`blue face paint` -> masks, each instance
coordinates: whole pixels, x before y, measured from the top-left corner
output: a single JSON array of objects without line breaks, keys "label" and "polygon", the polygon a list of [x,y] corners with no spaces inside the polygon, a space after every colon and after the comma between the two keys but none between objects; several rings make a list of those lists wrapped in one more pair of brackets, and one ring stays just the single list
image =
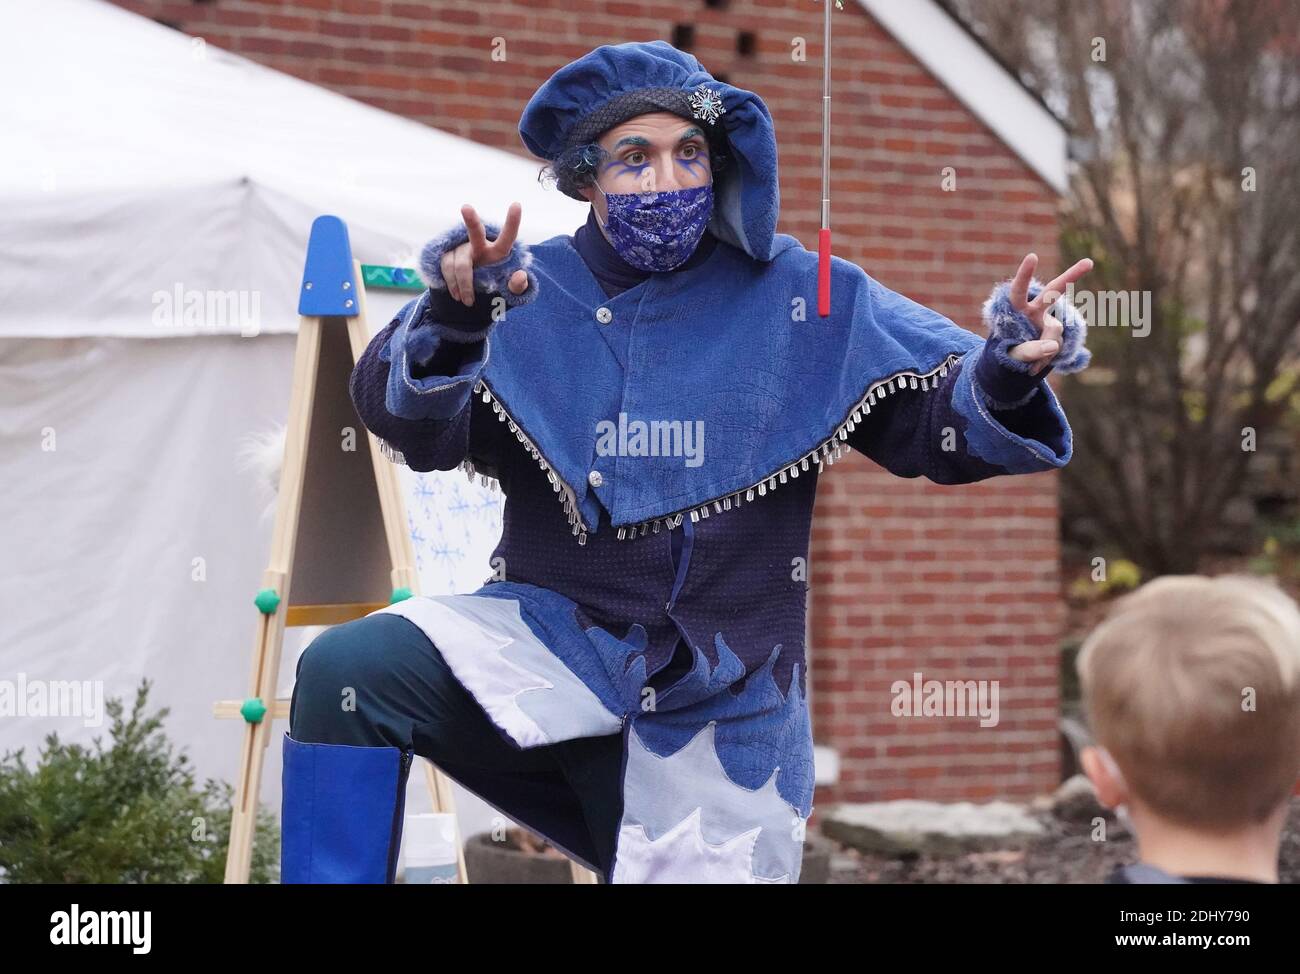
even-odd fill
[{"label": "blue face paint", "polygon": [[704,175],[708,168],[705,164],[708,158],[707,156],[696,156],[689,158],[683,158],[678,160],[678,164],[693,176],[698,177]]},{"label": "blue face paint", "polygon": [[712,183],[697,187],[663,192],[607,194],[597,186],[607,202],[607,222],[603,225],[616,252],[629,264],[641,270],[652,272],[670,271],[686,261],[694,251],[710,220],[713,204]]}]

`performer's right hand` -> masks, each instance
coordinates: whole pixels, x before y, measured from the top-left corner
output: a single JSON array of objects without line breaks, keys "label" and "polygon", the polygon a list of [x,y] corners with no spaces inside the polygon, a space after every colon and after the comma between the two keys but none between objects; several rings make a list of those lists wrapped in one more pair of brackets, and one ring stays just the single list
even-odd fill
[{"label": "performer's right hand", "polygon": [[[472,271],[475,267],[499,262],[508,256],[516,238],[521,216],[521,205],[517,202],[510,204],[505,223],[499,236],[493,241],[487,241],[484,226],[473,207],[467,204],[461,207],[461,214],[470,237],[467,242],[443,254],[441,260],[441,270],[452,298],[472,307],[475,296]],[[519,270],[510,276],[508,287],[513,294],[520,294],[528,288],[527,272]]]}]

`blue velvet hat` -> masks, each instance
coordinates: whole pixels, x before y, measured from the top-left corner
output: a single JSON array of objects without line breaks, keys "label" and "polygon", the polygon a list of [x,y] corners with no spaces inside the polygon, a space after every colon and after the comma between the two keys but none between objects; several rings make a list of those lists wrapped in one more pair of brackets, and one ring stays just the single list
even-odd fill
[{"label": "blue velvet hat", "polygon": [[729,163],[714,176],[714,214],[708,227],[714,235],[759,260],[771,260],[779,207],[779,187],[775,135],[769,110],[757,95],[714,79],[694,56],[660,40],[601,46],[555,72],[528,101],[520,121],[520,135],[528,150],[551,162],[573,146],[594,142],[605,130],[636,115],[656,111],[669,111],[701,121],[714,145],[724,137]]}]

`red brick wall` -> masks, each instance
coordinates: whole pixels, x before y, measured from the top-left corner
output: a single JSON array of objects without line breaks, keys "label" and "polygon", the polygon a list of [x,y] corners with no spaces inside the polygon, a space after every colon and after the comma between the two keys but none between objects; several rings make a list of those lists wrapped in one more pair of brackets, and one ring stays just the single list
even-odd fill
[{"label": "red brick wall", "polygon": [[[1058,769],[1056,649],[1064,619],[1058,572],[1057,487],[1054,474],[1027,475],[956,488],[900,479],[855,454],[823,477],[813,547],[813,688],[816,739],[841,751],[841,785],[818,794],[818,802],[913,797],[948,799],[1030,795],[1053,787]],[[713,73],[762,95],[773,113],[780,142],[784,230],[815,247],[820,177],[820,6],[777,0],[732,0],[719,10],[698,2],[599,2],[579,0],[391,2],[387,0],[227,0],[194,4],[170,0],[118,0],[122,5],[284,71],[442,129],[523,154],[516,128],[521,109],[538,84],[563,63],[603,43],[672,37],[674,24],[695,25],[693,51]],[[851,0],[836,16],[832,178],[836,253],[859,263],[882,282],[969,326],[978,325],[978,305],[996,280],[1010,275],[1025,252],[1035,249],[1048,269],[1057,264],[1055,200],[1049,188]],[[897,719],[890,714],[890,684],[919,670],[931,679],[1000,680],[1001,724],[982,730],[974,719]],[[755,53],[737,54],[737,33],[754,32]],[[806,37],[808,61],[792,61],[792,39]],[[957,192],[941,191],[941,169],[956,170]],[[489,57],[496,36],[507,44],[504,64]]]}]

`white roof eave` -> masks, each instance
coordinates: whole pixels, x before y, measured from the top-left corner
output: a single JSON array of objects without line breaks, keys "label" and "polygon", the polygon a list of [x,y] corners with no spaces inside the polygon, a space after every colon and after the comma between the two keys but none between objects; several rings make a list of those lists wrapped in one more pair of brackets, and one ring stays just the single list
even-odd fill
[{"label": "white roof eave", "polygon": [[1065,127],[934,0],[857,0],[862,8],[873,18],[1059,195],[1068,189],[1067,160],[1068,133]]}]

